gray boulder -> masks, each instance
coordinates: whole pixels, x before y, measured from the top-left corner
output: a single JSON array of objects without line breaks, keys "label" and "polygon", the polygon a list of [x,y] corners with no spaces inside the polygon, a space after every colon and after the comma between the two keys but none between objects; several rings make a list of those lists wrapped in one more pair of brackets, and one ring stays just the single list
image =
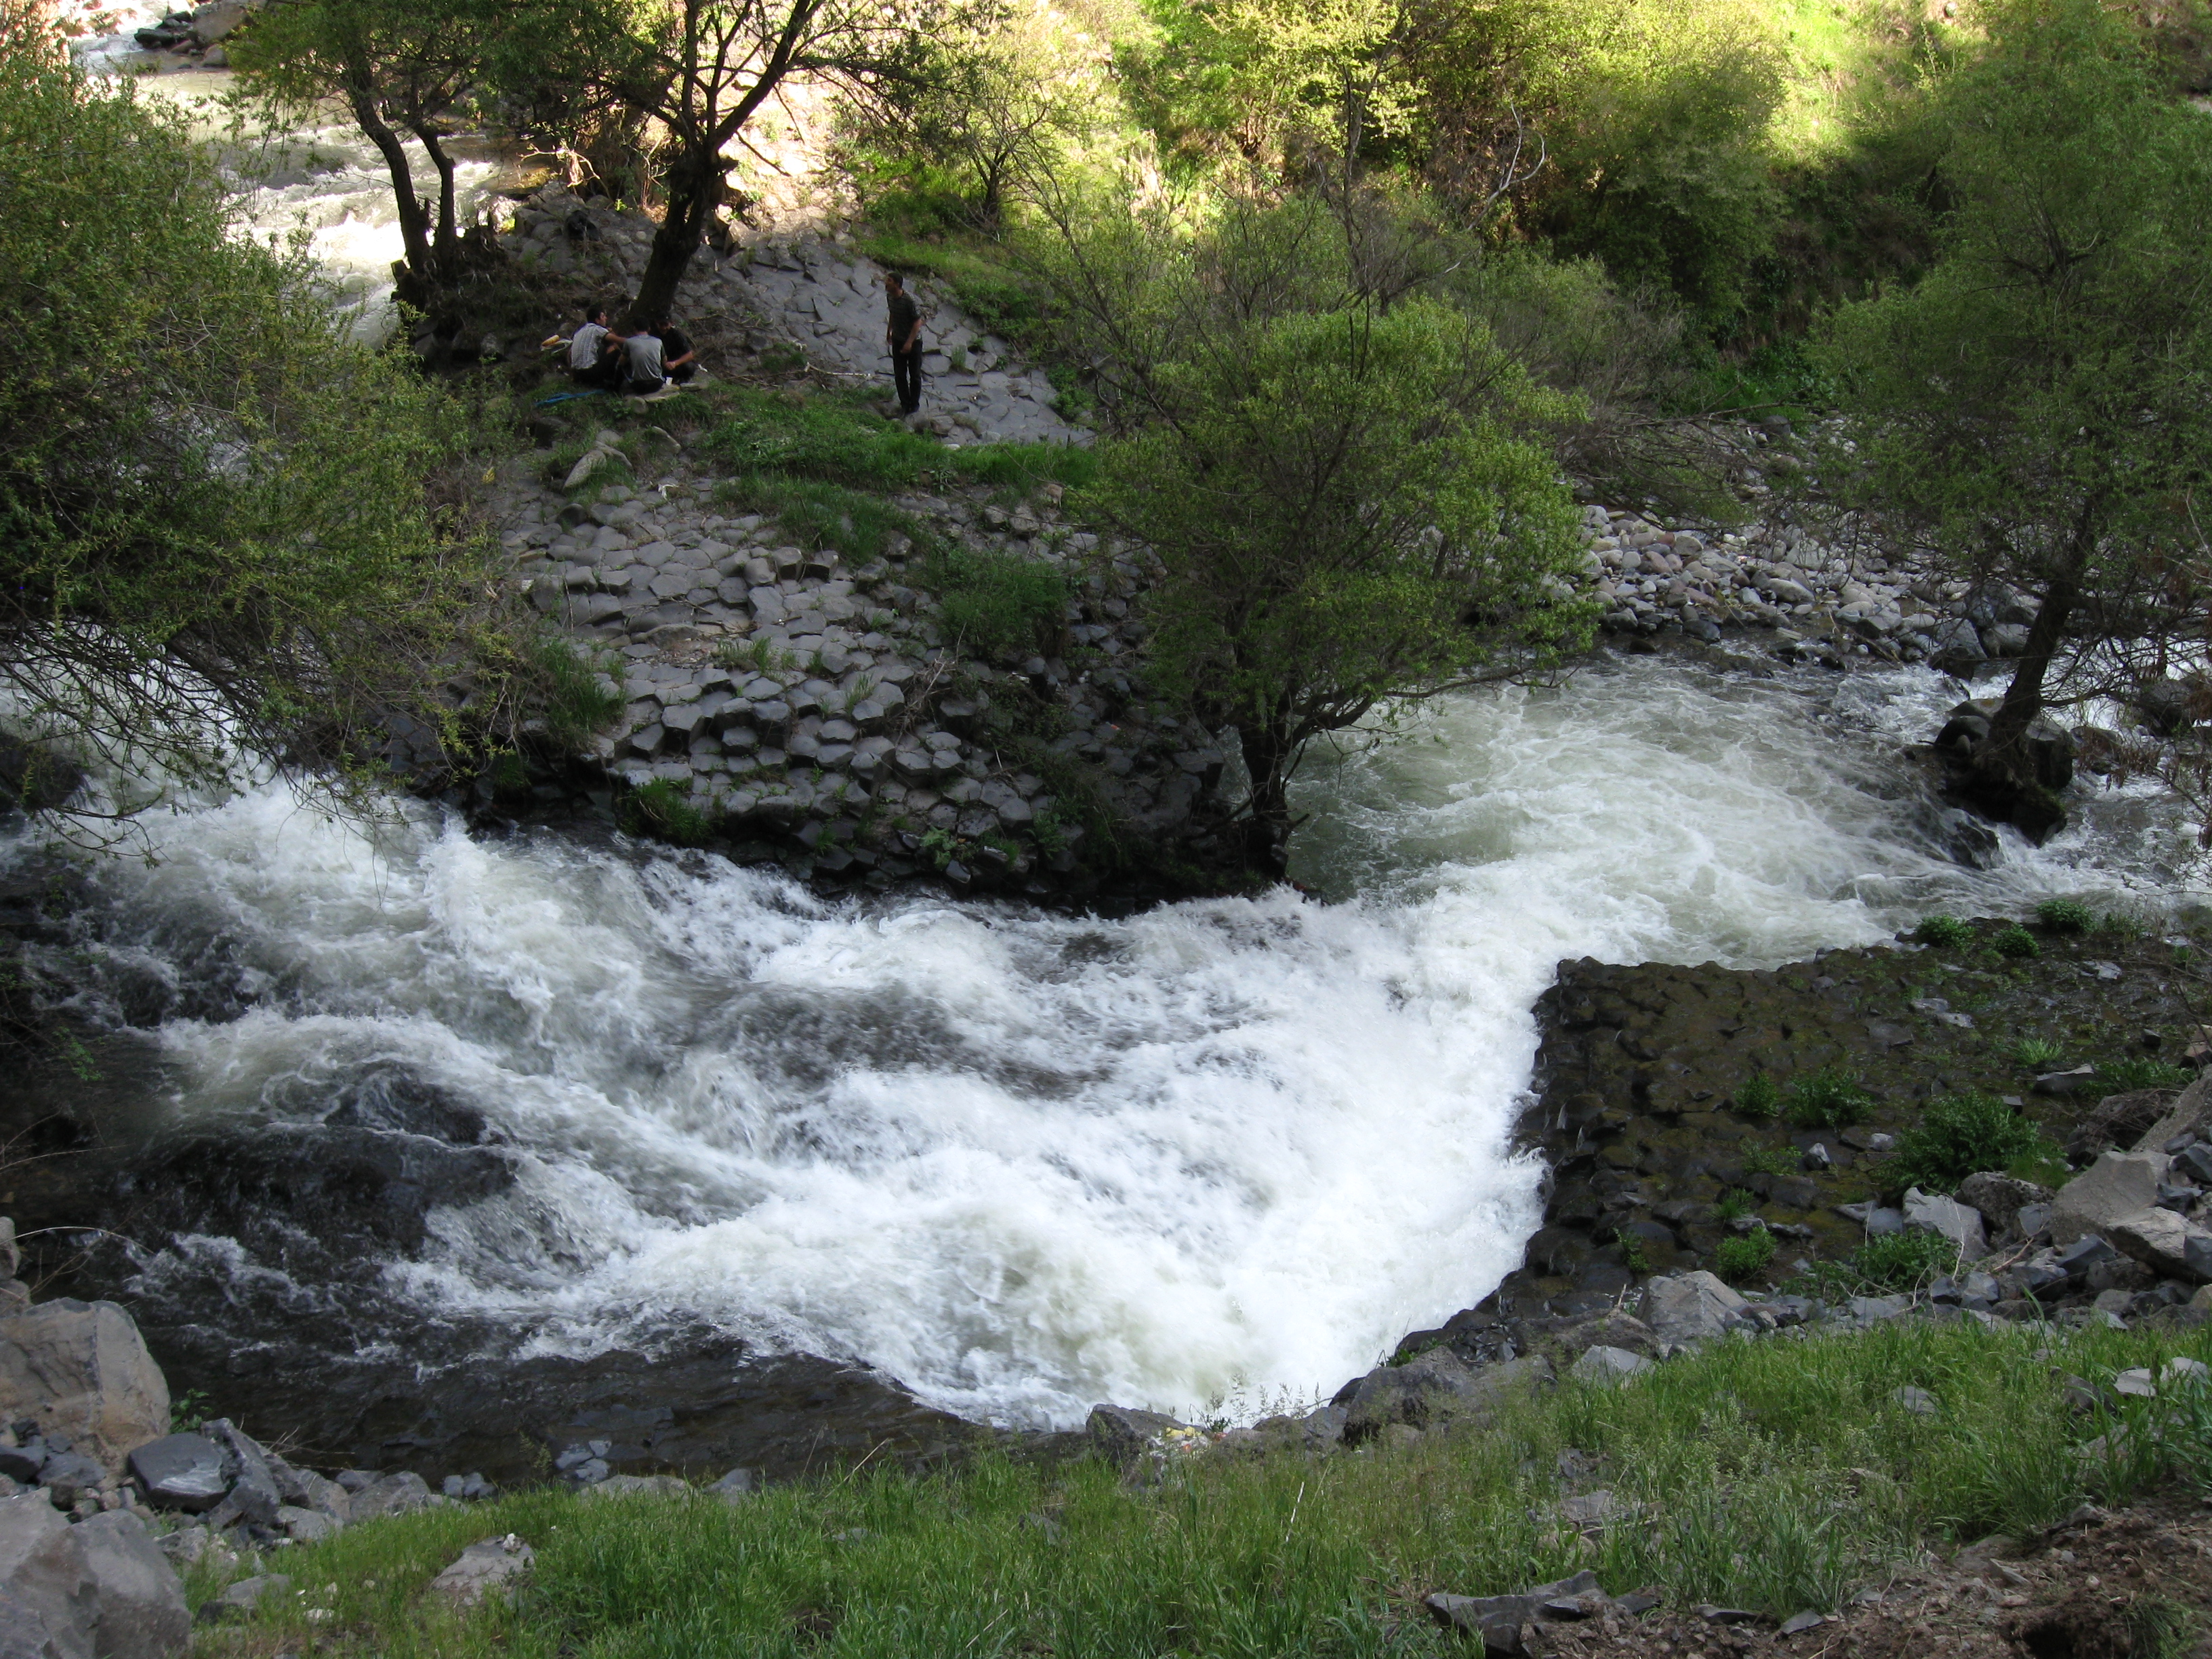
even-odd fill
[{"label": "gray boulder", "polygon": [[1448,1346],[1428,1351],[1401,1365],[1378,1367],[1352,1385],[1348,1397],[1339,1396],[1347,1413],[1341,1435],[1346,1444],[1357,1445],[1398,1423],[1419,1429],[1447,1427],[1462,1419],[1483,1417],[1505,1394],[1551,1382],[1554,1376],[1549,1362],[1535,1355],[1478,1368],[1468,1364]]},{"label": "gray boulder", "polygon": [[1094,1446],[1111,1462],[1126,1464],[1139,1457],[1170,1430],[1190,1427],[1168,1414],[1103,1403],[1094,1407],[1086,1422],[1086,1431]]},{"label": "gray boulder", "polygon": [[1641,1318],[1661,1343],[1674,1345],[1712,1339],[1751,1323],[1748,1302],[1714,1274],[1703,1271],[1654,1278],[1647,1284]]},{"label": "gray boulder", "polygon": [[384,1475],[363,1490],[353,1494],[349,1502],[350,1517],[356,1522],[392,1515],[409,1513],[434,1506],[434,1497],[422,1476],[410,1473]]},{"label": "gray boulder", "polygon": [[228,1488],[222,1449],[203,1434],[178,1432],[134,1449],[128,1456],[128,1467],[153,1506],[199,1514],[220,1503]]},{"label": "gray boulder", "polygon": [[2106,1222],[2100,1230],[2103,1237],[2118,1251],[2166,1278],[2201,1283],[2212,1279],[2212,1234],[2172,1211],[2161,1207],[2148,1207]]},{"label": "gray boulder", "polygon": [[142,1522],[125,1510],[104,1513],[72,1527],[40,1496],[28,1494],[0,1501],[0,1654],[23,1653],[53,1659],[164,1659],[187,1649],[191,1625],[179,1577]]},{"label": "gray boulder", "polygon": [[166,1381],[127,1312],[114,1304],[63,1297],[0,1321],[0,1421],[33,1418],[48,1434],[63,1434],[109,1471],[119,1471],[129,1450],[168,1433],[170,1400]]},{"label": "gray boulder", "polygon": [[2091,1168],[2064,1184],[2052,1201],[2050,1227],[2054,1244],[2063,1249],[2089,1234],[2100,1231],[2106,1223],[2156,1205],[2159,1185],[2166,1174],[2169,1160],[2160,1152],[2122,1152],[2107,1151]]},{"label": "gray boulder", "polygon": [[1579,1380],[1603,1387],[1614,1387],[1654,1368],[1651,1359],[1622,1348],[1598,1345],[1585,1351],[1573,1366],[1571,1373]]},{"label": "gray boulder", "polygon": [[534,1560],[534,1551],[516,1534],[484,1540],[471,1546],[431,1583],[432,1591],[458,1607],[474,1607],[489,1595],[505,1595],[510,1584],[530,1571]]},{"label": "gray boulder", "polygon": [[[1959,1200],[1980,1212],[1993,1237],[2015,1234],[2030,1237],[2033,1231],[2022,1224],[2022,1212],[2036,1206],[2048,1206],[2055,1194],[2039,1184],[1996,1172],[1979,1172],[1967,1176],[1956,1191]],[[2047,1212],[2039,1219],[2047,1218]]]},{"label": "gray boulder", "polygon": [[288,1574],[254,1575],[233,1582],[200,1607],[198,1616],[203,1621],[214,1622],[242,1617],[252,1611],[264,1596],[289,1589],[292,1581]]},{"label": "gray boulder", "polygon": [[2164,1115],[2142,1134],[2136,1145],[2138,1151],[2160,1152],[2167,1143],[2186,1133],[2203,1133],[2208,1115],[2212,1113],[2212,1069],[2207,1069],[2185,1088]]},{"label": "gray boulder", "polygon": [[1988,1254],[1984,1221],[1981,1212],[1954,1199],[1927,1194],[1915,1187],[1907,1190],[1903,1200],[1907,1230],[1930,1231],[1942,1236],[1958,1249],[1961,1261],[1972,1262]]},{"label": "gray boulder", "polygon": [[580,1497],[587,1500],[641,1497],[681,1497],[690,1495],[695,1490],[680,1477],[668,1474],[643,1475],[616,1474],[584,1489]]},{"label": "gray boulder", "polygon": [[94,1632],[95,1659],[150,1659],[184,1652],[190,1644],[191,1620],[179,1578],[141,1519],[126,1510],[94,1516],[72,1528],[96,1589],[97,1613]]},{"label": "gray boulder", "polygon": [[97,1594],[89,1567],[70,1526],[42,1495],[33,1493],[0,1499],[0,1590],[28,1612],[37,1628],[28,1651],[53,1653],[57,1659],[93,1659],[93,1632],[98,1612]]},{"label": "gray boulder", "polygon": [[225,1469],[231,1474],[231,1484],[216,1525],[226,1525],[240,1517],[263,1528],[275,1528],[276,1514],[283,1501],[265,1449],[226,1419],[217,1419],[205,1425],[208,1436],[223,1449]]}]

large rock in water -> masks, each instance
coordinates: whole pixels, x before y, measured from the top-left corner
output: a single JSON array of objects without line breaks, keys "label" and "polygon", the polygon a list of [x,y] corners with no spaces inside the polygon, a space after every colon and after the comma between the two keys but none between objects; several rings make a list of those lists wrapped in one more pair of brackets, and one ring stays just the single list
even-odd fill
[{"label": "large rock in water", "polygon": [[108,1512],[72,1527],[41,1497],[28,1494],[0,1500],[0,1654],[68,1659],[161,1659],[186,1650],[191,1623],[179,1580],[140,1521],[126,1511]]},{"label": "large rock in water", "polygon": [[[2023,740],[2034,776],[2025,787],[1977,769],[1973,763],[1988,740],[2000,699],[1972,699],[1956,705],[1935,739],[1933,748],[1947,766],[1946,792],[1954,802],[1993,820],[2013,823],[2039,845],[2067,822],[2057,796],[2072,781],[2076,747],[2072,735],[2044,714],[2036,715]],[[1984,630],[1984,643],[1990,641],[1990,630]]]},{"label": "large rock in water", "polygon": [[43,1433],[64,1435],[112,1471],[119,1471],[129,1451],[167,1434],[171,1404],[167,1383],[128,1313],[114,1304],[62,1298],[0,1321],[0,1420],[36,1419]]}]

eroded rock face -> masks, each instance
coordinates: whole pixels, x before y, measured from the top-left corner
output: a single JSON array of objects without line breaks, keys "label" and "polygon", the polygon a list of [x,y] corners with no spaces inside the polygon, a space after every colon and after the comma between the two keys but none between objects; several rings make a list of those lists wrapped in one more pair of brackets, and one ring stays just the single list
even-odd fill
[{"label": "eroded rock face", "polygon": [[0,1416],[9,1421],[33,1418],[47,1434],[61,1433],[112,1472],[119,1470],[129,1450],[167,1433],[171,1399],[162,1371],[154,1362],[130,1314],[113,1303],[64,1299],[42,1304],[0,1322]]}]

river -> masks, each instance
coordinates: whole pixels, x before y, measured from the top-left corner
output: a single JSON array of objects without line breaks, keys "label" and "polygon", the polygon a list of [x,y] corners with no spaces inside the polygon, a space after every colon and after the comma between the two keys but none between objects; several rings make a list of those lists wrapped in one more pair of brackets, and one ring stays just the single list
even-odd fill
[{"label": "river", "polygon": [[1929,727],[1957,688],[1922,670],[1756,677],[1633,658],[1548,689],[1447,698],[1389,744],[1317,763],[1301,786],[1297,875],[1323,894],[1182,903],[1110,921],[923,893],[838,902],[711,856],[546,832],[486,840],[425,805],[374,831],[325,819],[276,787],[149,823],[154,860],[106,863],[77,940],[110,1040],[98,1115],[125,1139],[252,1138],[359,1121],[364,1100],[427,1099],[482,1127],[516,1172],[501,1191],[432,1208],[424,1239],[329,1285],[298,1281],[253,1243],[191,1227],[136,1240],[131,1293],[155,1323],[212,1323],[239,1346],[327,1304],[331,1365],[368,1349],[423,1351],[432,1332],[520,1352],[583,1355],[705,1325],[766,1347],[870,1361],[942,1407],[1000,1424],[1070,1425],[1101,1399],[1243,1413],[1323,1392],[1494,1285],[1534,1224],[1536,1170],[1505,1146],[1535,1050],[1530,1006],[1562,957],[1767,963],[1881,938],[1929,911],[2014,912],[2054,891],[2175,915],[2196,904],[2186,824],[2147,790],[2089,797],[2071,829],[2039,850],[2007,836],[1979,869],[1956,860],[1962,822],[1926,799],[1894,749]]}]

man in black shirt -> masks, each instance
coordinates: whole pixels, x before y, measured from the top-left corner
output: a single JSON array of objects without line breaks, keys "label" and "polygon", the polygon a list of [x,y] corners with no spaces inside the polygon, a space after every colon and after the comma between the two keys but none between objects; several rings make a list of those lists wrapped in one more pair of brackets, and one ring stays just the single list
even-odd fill
[{"label": "man in black shirt", "polygon": [[921,314],[916,302],[906,293],[902,276],[894,271],[884,277],[888,298],[887,341],[892,358],[895,386],[902,413],[911,415],[918,409],[921,394]]},{"label": "man in black shirt", "polygon": [[665,325],[659,331],[664,351],[664,368],[668,379],[678,384],[688,383],[696,375],[699,367],[696,348],[681,329],[672,325]]}]

